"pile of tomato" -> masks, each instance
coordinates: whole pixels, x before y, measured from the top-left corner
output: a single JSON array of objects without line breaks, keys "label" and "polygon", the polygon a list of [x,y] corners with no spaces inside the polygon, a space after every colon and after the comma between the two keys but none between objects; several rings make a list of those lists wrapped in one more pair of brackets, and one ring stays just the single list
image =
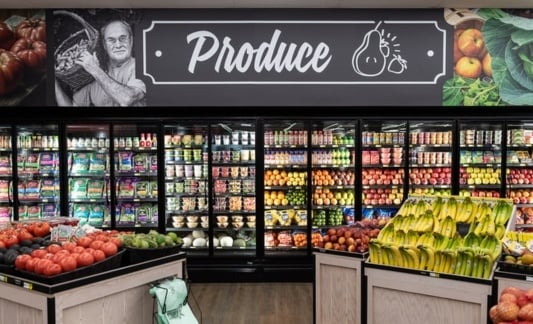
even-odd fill
[{"label": "pile of tomato", "polygon": [[34,273],[39,275],[52,276],[73,271],[79,268],[89,266],[95,263],[117,254],[122,245],[122,242],[116,231],[106,231],[104,232],[96,232],[80,238],[75,241],[70,241],[59,243],[53,243],[43,248],[34,250],[29,254],[21,254],[16,257],[14,264],[16,269]]},{"label": "pile of tomato", "polygon": [[0,20],[0,96],[12,92],[25,75],[42,75],[46,70],[46,24],[44,19],[40,18],[26,18],[21,21],[12,29],[4,22]]},{"label": "pile of tomato", "polygon": [[11,227],[0,230],[0,248],[10,248],[11,246],[19,244],[22,240],[28,240],[33,241],[33,237],[44,237],[50,234],[51,229],[50,224],[44,221],[35,221],[37,222],[25,223],[19,223],[15,224]]}]

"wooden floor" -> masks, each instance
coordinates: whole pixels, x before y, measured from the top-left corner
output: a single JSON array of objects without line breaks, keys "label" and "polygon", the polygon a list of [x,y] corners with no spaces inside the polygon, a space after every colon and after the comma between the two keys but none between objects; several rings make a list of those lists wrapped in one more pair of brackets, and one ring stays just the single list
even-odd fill
[{"label": "wooden floor", "polygon": [[[202,324],[278,324],[282,323],[301,324],[313,324],[313,298],[312,283],[191,283],[191,289],[192,293],[197,302],[202,314]],[[198,314],[194,300],[189,299],[193,311]]]}]

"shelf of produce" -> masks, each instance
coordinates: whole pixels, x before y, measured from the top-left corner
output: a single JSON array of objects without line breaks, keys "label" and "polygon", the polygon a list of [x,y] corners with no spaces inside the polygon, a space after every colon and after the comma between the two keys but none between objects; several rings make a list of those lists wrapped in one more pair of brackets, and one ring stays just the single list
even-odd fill
[{"label": "shelf of produce", "polygon": [[173,276],[182,277],[184,273],[186,254],[181,252],[156,259],[129,265],[73,280],[53,285],[48,285],[13,275],[0,274],[0,307],[2,311],[0,322],[5,323],[54,323],[58,324],[69,323],[115,323],[122,322],[143,324],[152,322],[153,308],[153,300],[149,292],[149,284],[158,280]]},{"label": "shelf of produce", "polygon": [[327,251],[323,249],[315,250],[314,256],[315,270],[315,284],[314,288],[315,320],[315,324],[336,323],[341,324],[345,323],[356,324],[362,323],[361,315],[363,302],[361,293],[362,289],[362,256],[365,254],[351,253],[343,253],[332,251]]},{"label": "shelf of produce", "polygon": [[[462,280],[456,280],[453,276],[418,270],[398,269],[391,271],[389,267],[365,263],[364,268],[364,273],[367,279],[367,323],[372,324],[393,322],[398,324],[418,322],[431,323],[474,323],[487,324],[488,314],[492,291],[492,281],[466,277]],[[387,311],[383,312],[383,305],[387,305]]]}]

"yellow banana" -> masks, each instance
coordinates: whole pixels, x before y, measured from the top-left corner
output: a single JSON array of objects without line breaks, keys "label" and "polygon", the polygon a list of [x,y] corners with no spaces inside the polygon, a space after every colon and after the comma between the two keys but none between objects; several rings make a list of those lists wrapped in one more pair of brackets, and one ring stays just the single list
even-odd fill
[{"label": "yellow banana", "polygon": [[430,246],[424,245],[418,245],[417,247],[421,250],[426,251],[424,252],[428,255],[427,256],[426,270],[430,271],[434,271],[435,263],[435,254],[436,252],[434,248]]},{"label": "yellow banana", "polygon": [[419,253],[418,249],[414,246],[406,245],[408,246],[401,246],[402,251],[408,255],[411,261],[410,266],[410,267],[415,269],[419,269],[419,259],[420,261]]}]

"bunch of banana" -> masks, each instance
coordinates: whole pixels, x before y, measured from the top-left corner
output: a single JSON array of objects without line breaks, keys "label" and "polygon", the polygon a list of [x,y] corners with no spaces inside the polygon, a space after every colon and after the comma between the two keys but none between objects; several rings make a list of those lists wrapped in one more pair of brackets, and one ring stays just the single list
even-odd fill
[{"label": "bunch of banana", "polygon": [[488,215],[492,215],[492,209],[490,205],[485,201],[482,201],[479,203],[478,204],[476,212],[476,217],[475,217],[477,221],[484,218]]},{"label": "bunch of banana", "polygon": [[474,203],[470,197],[465,197],[461,203],[459,204],[457,213],[456,218],[456,222],[460,222],[469,223],[473,222],[475,218],[478,205]]},{"label": "bunch of banana", "polygon": [[494,221],[494,218],[489,214],[488,214],[484,216],[481,216],[474,221],[471,225],[469,231],[481,236],[491,235],[495,235],[496,233],[496,225]]},{"label": "bunch of banana", "polygon": [[[393,242],[394,238],[395,226],[393,221],[389,221],[380,231],[377,237],[377,240],[381,242],[388,243]],[[394,220],[396,217],[392,219]]]},{"label": "bunch of banana", "polygon": [[495,223],[498,224],[506,224],[508,220],[509,220],[511,216],[513,211],[513,207],[511,203],[503,200],[498,200],[493,209],[492,215]]},{"label": "bunch of banana", "polygon": [[458,259],[457,264],[461,265],[455,269],[455,274],[459,275],[468,276],[487,279],[491,275],[495,260],[489,251],[485,249],[478,247],[463,247],[458,250]]},{"label": "bunch of banana", "polygon": [[464,241],[464,246],[469,247],[481,246],[482,237],[477,234],[473,232],[470,232],[466,234],[463,241]]},{"label": "bunch of banana", "polygon": [[419,251],[420,258],[419,265],[419,269],[423,270],[434,271],[435,265],[435,259],[436,251],[434,247],[428,244],[418,244],[417,247]]},{"label": "bunch of banana", "polygon": [[502,241],[499,239],[494,235],[486,235],[482,240],[479,245],[480,249],[484,250],[484,254],[487,254],[491,256],[492,260],[497,260],[501,254],[502,250]]},{"label": "bunch of banana", "polygon": [[388,262],[382,264],[400,267],[405,267],[404,262],[404,258],[401,252],[400,251],[399,246],[395,244],[384,244],[380,247],[382,247],[382,251],[385,255],[384,259],[382,260]]},{"label": "bunch of banana", "polygon": [[415,269],[419,269],[419,262],[420,260],[419,251],[415,245],[404,244],[399,246],[399,250],[402,256],[403,260],[402,259],[403,266],[408,268]]},{"label": "bunch of banana", "polygon": [[419,232],[427,232],[433,230],[434,222],[434,217],[432,211],[428,208],[421,216],[417,218],[416,223],[414,229],[415,230]]},{"label": "bunch of banana", "polygon": [[442,196],[437,196],[431,205],[432,209],[432,214],[438,217],[440,214],[442,207],[444,203]]},{"label": "bunch of banana", "polygon": [[498,239],[502,240],[504,236],[506,231],[506,228],[504,224],[496,224],[496,228],[495,235]]},{"label": "bunch of banana", "polygon": [[432,210],[431,204],[427,201],[423,199],[419,199],[414,207],[414,209],[412,212],[413,215],[417,218],[421,216],[427,212],[425,211]]},{"label": "bunch of banana", "polygon": [[458,204],[456,199],[452,196],[450,196],[445,203],[443,203],[442,207],[438,215],[438,219],[442,220],[449,216],[453,218],[455,221],[456,217]]},{"label": "bunch of banana", "polygon": [[401,205],[396,214],[395,218],[399,215],[406,215],[413,214],[416,202],[417,201],[411,198],[406,200],[405,200],[403,204]]},{"label": "bunch of banana", "polygon": [[432,232],[425,232],[418,236],[417,246],[421,244],[433,247],[435,244],[435,238]]},{"label": "bunch of banana", "polygon": [[435,232],[451,238],[451,237],[455,236],[457,228],[456,223],[453,217],[451,216],[446,216],[445,218],[441,220],[436,224],[437,226],[434,230]]},{"label": "bunch of banana", "polygon": [[384,258],[382,246],[382,242],[378,239],[376,238],[372,238],[369,242],[368,244],[369,248],[369,261],[376,264],[385,264],[389,261],[384,259]]}]

